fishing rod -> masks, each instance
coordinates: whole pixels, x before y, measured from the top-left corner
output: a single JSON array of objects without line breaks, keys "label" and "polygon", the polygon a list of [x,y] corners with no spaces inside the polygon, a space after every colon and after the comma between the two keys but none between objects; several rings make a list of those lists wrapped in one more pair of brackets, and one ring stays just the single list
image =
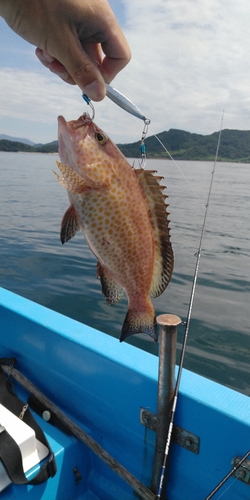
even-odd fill
[{"label": "fishing rod", "polygon": [[210,500],[219,490],[232,475],[238,470],[241,465],[244,465],[244,463],[247,458],[250,454],[250,450],[248,450],[248,451],[234,466],[229,472],[220,482],[213,490],[205,499],[206,500]]},{"label": "fishing rod", "polygon": [[[186,349],[190,323],[199,268],[203,241],[209,205],[212,189],[215,170],[220,144],[224,115],[224,110],[222,116],[215,157],[208,194],[207,201],[205,207],[205,211],[198,252],[194,255],[197,257],[192,288],[191,293],[187,317],[185,324],[185,331],[176,383],[171,411],[170,418],[163,462],[161,469],[158,490],[154,500],[161,500],[162,496],[164,482],[166,475],[166,466],[168,458],[174,423],[175,414],[177,403]],[[108,97],[116,104],[129,113],[144,121],[144,126],[141,143],[141,152],[142,158],[141,167],[145,165],[146,152],[144,143],[150,122],[150,120],[136,107],[132,101],[115,89],[106,84],[106,92]],[[156,138],[173,161],[174,160],[169,152],[159,138],[155,135]],[[87,104],[91,104],[90,99],[83,93],[83,97]],[[94,116],[93,104],[92,104],[93,115]]]},{"label": "fishing rod", "polygon": [[187,318],[185,325],[185,331],[182,348],[181,355],[177,377],[172,406],[171,411],[167,437],[163,462],[161,470],[157,494],[156,493],[155,500],[161,500],[162,497],[164,481],[166,476],[166,466],[168,458],[174,423],[175,414],[177,403],[185,355],[190,324],[193,305],[196,286],[200,262],[203,241],[209,205],[212,189],[215,170],[220,144],[224,116],[224,112],[223,110],[217,146],[213,168],[211,175],[211,179],[208,194],[207,201],[205,207],[205,211],[199,246],[197,253],[194,255],[197,257],[192,288],[191,292]]}]

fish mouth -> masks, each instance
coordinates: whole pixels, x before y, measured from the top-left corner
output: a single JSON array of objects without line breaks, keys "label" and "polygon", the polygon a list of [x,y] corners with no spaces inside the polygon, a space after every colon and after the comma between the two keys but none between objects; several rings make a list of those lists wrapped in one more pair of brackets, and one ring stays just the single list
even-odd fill
[{"label": "fish mouth", "polygon": [[89,113],[84,113],[76,120],[72,120],[68,122],[65,119],[62,115],[58,116],[58,136],[68,134],[72,136],[72,137],[75,136],[74,131],[80,128],[81,128],[86,127],[86,133],[85,134],[83,130],[81,130],[81,136],[83,139],[85,135],[86,136],[88,126],[92,124],[92,120],[88,114]]},{"label": "fish mouth", "polygon": [[91,118],[89,117],[88,113],[85,113],[79,117],[78,120],[72,120],[67,122],[64,117],[60,115],[58,118],[58,131],[59,155],[63,163],[67,165],[71,165],[71,160],[73,160],[75,148],[75,146],[80,140],[83,141],[88,133],[89,126],[91,126],[92,122]]},{"label": "fish mouth", "polygon": [[68,125],[73,129],[71,130],[76,130],[84,126],[92,124],[92,120],[89,115],[89,114],[85,112],[85,113],[78,118],[78,120],[72,120],[68,122]]}]

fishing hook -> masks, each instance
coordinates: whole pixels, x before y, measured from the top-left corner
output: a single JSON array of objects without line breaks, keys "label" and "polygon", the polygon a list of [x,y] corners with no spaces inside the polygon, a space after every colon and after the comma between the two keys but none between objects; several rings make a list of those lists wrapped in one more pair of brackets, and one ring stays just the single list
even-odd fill
[{"label": "fishing hook", "polygon": [[145,168],[146,164],[146,147],[144,141],[146,137],[148,131],[148,127],[150,123],[150,120],[147,118],[145,118],[144,123],[144,125],[142,133],[140,151],[141,155],[141,159],[139,163],[141,169]]},{"label": "fishing hook", "polygon": [[[111,87],[110,85],[106,84],[106,95],[116,104],[129,113],[144,121],[146,129],[145,135],[146,135],[148,126],[151,120],[145,116],[135,104],[131,101],[124,95],[117,90]],[[82,96],[85,101],[92,109],[93,115],[91,119],[93,120],[95,116],[95,110],[90,98],[83,92]]]},{"label": "fishing hook", "polygon": [[[144,127],[142,133],[140,151],[141,155],[140,168],[145,168],[146,162],[146,148],[144,142],[148,131],[148,127],[150,123],[150,119],[145,116],[135,104],[124,95],[117,90],[111,87],[110,85],[106,84],[106,94],[113,102],[126,111],[136,117],[144,121]],[[90,98],[83,92],[82,96],[85,101],[91,108],[93,114],[91,120],[93,120],[95,116],[95,110]]]},{"label": "fishing hook", "polygon": [[94,120],[95,116],[95,109],[90,98],[86,95],[88,94],[83,93],[82,96],[82,97],[85,101],[90,107],[92,111],[92,117],[90,118],[92,122]]},{"label": "fishing hook", "polygon": [[129,113],[138,118],[144,120],[144,126],[141,139],[141,144],[140,148],[141,158],[140,163],[139,161],[140,168],[145,168],[146,162],[146,147],[144,141],[146,137],[148,131],[148,127],[150,123],[150,119],[146,117],[134,103],[119,91],[111,87],[110,85],[106,84],[106,95],[116,104]]}]

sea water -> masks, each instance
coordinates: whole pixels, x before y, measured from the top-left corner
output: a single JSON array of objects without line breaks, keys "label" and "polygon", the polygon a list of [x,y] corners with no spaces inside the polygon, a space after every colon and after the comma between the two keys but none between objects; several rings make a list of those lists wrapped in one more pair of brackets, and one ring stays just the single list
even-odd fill
[{"label": "sea water", "polygon": [[[96,278],[96,259],[90,251],[81,232],[62,247],[59,236],[61,219],[69,204],[66,190],[61,187],[52,171],[56,169],[57,154],[8,153],[0,152],[1,212],[0,285],[27,298],[118,338],[127,309],[126,299],[111,307],[103,299],[99,282]],[[197,282],[184,366],[193,371],[246,394],[250,394],[249,379],[250,344],[250,211],[250,164],[217,163],[215,171]],[[170,160],[147,160],[147,168],[155,170],[164,177],[163,183],[167,188],[171,227],[171,237],[175,258],[175,266],[172,280],[164,293],[153,301],[157,314],[166,313],[178,314],[184,322],[187,316],[198,249],[213,166],[212,162],[196,162],[178,161],[177,165]],[[156,355],[158,347],[152,340],[133,336],[127,341]],[[178,332],[178,359],[185,327],[180,326]]]}]

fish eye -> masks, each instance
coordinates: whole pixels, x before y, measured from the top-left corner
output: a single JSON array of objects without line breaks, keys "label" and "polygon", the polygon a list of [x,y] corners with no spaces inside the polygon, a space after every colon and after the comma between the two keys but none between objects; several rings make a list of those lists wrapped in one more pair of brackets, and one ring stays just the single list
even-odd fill
[{"label": "fish eye", "polygon": [[102,145],[103,145],[107,142],[107,138],[103,133],[97,132],[95,136],[98,143]]}]

